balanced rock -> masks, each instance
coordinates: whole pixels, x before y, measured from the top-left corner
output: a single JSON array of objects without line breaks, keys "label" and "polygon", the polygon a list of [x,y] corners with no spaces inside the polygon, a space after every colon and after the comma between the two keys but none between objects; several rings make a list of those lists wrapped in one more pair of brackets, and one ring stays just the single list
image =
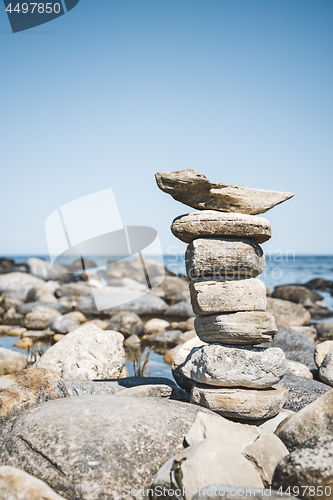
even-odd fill
[{"label": "balanced rock", "polygon": [[256,311],[265,311],[266,307],[266,289],[264,283],[256,278],[243,279],[223,281],[219,281],[196,279],[191,282],[190,287],[193,311],[199,316],[215,314],[221,312]]},{"label": "balanced rock", "polygon": [[238,419],[259,420],[273,417],[280,412],[288,396],[288,389],[282,388],[277,386],[262,390],[235,388],[217,388],[193,385],[191,393],[191,402],[212,410],[222,416],[229,418]]},{"label": "balanced rock", "polygon": [[35,364],[36,368],[47,368],[63,378],[96,379],[108,379],[126,376],[127,372],[125,362],[125,352],[123,346],[124,336],[118,332],[106,330],[105,332],[94,325],[87,324],[80,327],[66,335],[64,338],[49,348]]},{"label": "balanced rock", "polygon": [[206,210],[201,212],[196,212],[176,217],[173,222],[171,228],[172,234],[185,243],[190,243],[195,239],[207,237],[211,238],[222,237],[227,237],[248,238],[253,240],[257,243],[262,243],[271,238],[271,226],[268,220],[260,217],[240,214],[224,213],[210,210]]},{"label": "balanced rock", "polygon": [[171,195],[174,199],[194,208],[202,210],[208,209],[217,210],[224,212],[230,212],[248,214],[259,214],[264,213],[275,206],[293,197],[293,193],[248,188],[218,183],[212,183],[202,174],[197,170],[189,169],[179,171],[163,173],[158,173],[155,175],[158,186],[161,190]]},{"label": "balanced rock", "polygon": [[182,376],[202,384],[206,384],[221,387],[237,387],[260,388],[267,388],[275,384],[282,378],[286,371],[286,367],[285,356],[282,350],[278,348],[264,348],[249,346],[226,346],[218,344],[210,344],[194,348],[183,364],[178,367]]},{"label": "balanced rock", "polygon": [[196,332],[199,338],[203,341],[209,343],[242,344],[259,344],[265,342],[270,342],[278,331],[276,326],[274,317],[269,313],[261,311],[250,311],[248,312],[240,312],[225,314],[219,314],[197,317],[194,323]]},{"label": "balanced rock", "polygon": [[220,279],[227,276],[236,277],[255,277],[262,273],[265,265],[265,257],[260,246],[254,242],[248,239],[214,238],[201,238],[193,240],[186,250],[185,258],[187,274],[190,278],[214,276]]}]

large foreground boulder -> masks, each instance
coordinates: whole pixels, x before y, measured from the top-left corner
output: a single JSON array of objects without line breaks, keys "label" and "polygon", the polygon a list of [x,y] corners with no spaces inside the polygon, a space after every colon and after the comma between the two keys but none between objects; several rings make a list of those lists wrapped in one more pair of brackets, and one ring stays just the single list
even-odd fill
[{"label": "large foreground boulder", "polygon": [[47,368],[63,378],[72,379],[76,378],[89,380],[98,379],[112,379],[127,375],[125,352],[123,345],[124,338],[121,333],[109,330],[104,331],[93,324],[86,324],[69,333],[61,340],[49,348],[41,358],[34,364],[38,368]]},{"label": "large foreground boulder", "polygon": [[70,500],[123,500],[125,496],[125,488],[132,489],[148,488],[156,473],[164,463],[183,449],[184,437],[194,422],[198,412],[209,411],[190,404],[157,398],[125,397],[98,395],[59,399],[41,405],[37,412],[33,407],[3,424],[0,429],[0,463],[19,468],[45,482],[59,494]]}]

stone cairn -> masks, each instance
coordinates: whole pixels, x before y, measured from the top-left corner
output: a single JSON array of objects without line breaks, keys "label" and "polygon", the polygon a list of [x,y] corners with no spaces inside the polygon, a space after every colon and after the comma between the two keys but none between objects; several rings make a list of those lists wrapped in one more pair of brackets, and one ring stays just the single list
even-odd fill
[{"label": "stone cairn", "polygon": [[188,243],[185,260],[187,274],[190,280],[191,303],[195,314],[195,330],[201,342],[188,351],[186,358],[175,360],[173,373],[177,382],[186,389],[191,388],[191,401],[208,408],[226,417],[240,419],[261,419],[273,417],[279,413],[288,396],[288,390],[276,385],[285,373],[286,369],[285,357],[282,349],[257,345],[272,341],[277,331],[274,317],[266,311],[266,287],[257,277],[264,269],[265,257],[260,245],[271,237],[271,226],[267,219],[255,216],[292,197],[293,193],[251,189],[235,186],[211,183],[206,177],[196,170],[184,170],[176,172],[155,174],[159,189],[171,194],[175,199],[201,211],[177,217],[171,227],[172,233],[182,241]]}]

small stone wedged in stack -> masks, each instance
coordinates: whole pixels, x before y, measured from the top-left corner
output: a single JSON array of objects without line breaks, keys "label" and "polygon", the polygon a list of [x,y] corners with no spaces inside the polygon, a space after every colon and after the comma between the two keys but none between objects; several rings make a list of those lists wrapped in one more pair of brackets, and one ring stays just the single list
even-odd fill
[{"label": "small stone wedged in stack", "polygon": [[226,417],[242,419],[260,419],[273,417],[280,411],[287,397],[288,390],[274,386],[286,372],[285,356],[280,348],[262,348],[254,345],[272,340],[277,331],[274,317],[266,311],[266,286],[257,277],[264,269],[265,257],[259,244],[271,238],[271,225],[265,218],[255,216],[290,198],[294,194],[274,191],[256,190],[222,184],[213,184],[197,170],[185,170],[176,172],[155,174],[158,186],[177,200],[202,211],[177,217],[172,223],[171,232],[182,241],[188,243],[185,260],[187,274],[190,279],[190,293],[193,310],[196,315],[195,330],[204,345],[193,347],[185,359],[174,360],[174,375],[178,383],[191,387],[191,402],[204,406]]}]

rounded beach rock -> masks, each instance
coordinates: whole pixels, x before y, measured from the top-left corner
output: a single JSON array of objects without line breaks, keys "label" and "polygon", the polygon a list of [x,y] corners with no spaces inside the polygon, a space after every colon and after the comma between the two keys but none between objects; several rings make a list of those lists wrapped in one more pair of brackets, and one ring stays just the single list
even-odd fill
[{"label": "rounded beach rock", "polygon": [[86,324],[69,333],[61,340],[47,350],[34,366],[38,368],[47,368],[63,378],[72,379],[76,378],[89,380],[96,379],[118,378],[127,375],[125,353],[123,345],[124,338],[121,333],[109,330],[104,331],[92,324]]},{"label": "rounded beach rock", "polygon": [[266,288],[263,282],[255,278],[244,279],[227,281],[218,281],[198,279],[194,280],[190,283],[191,300],[194,313],[198,316],[210,315],[222,312],[255,311],[266,311]]},{"label": "rounded beach rock", "polygon": [[274,417],[280,412],[288,396],[288,389],[279,387],[272,387],[268,389],[262,390],[235,388],[222,388],[202,387],[194,385],[191,392],[191,402],[211,410],[226,418],[257,420]]},{"label": "rounded beach rock", "polygon": [[262,243],[271,238],[271,225],[267,219],[250,215],[226,213],[210,210],[206,210],[201,212],[196,212],[179,216],[174,220],[171,226],[171,231],[177,238],[186,243],[190,243],[195,239],[207,237],[213,238],[218,237],[226,237],[249,238],[253,240],[257,243]]},{"label": "rounded beach rock", "polygon": [[36,408],[29,409],[5,423],[1,426],[0,453],[0,461],[2,465],[17,467],[45,482],[57,493],[69,499],[92,500],[126,499],[125,488],[132,489],[149,488],[152,479],[163,464],[173,456],[182,450],[184,438],[194,422],[199,411],[208,411],[191,404],[160,398],[124,397],[102,394],[98,395],[66,398],[45,403]]},{"label": "rounded beach rock", "polygon": [[275,384],[282,378],[286,371],[286,364],[284,352],[279,348],[264,348],[248,346],[235,347],[233,346],[225,346],[218,344],[210,344],[202,346],[192,349],[192,350],[182,365],[178,366],[180,373],[185,377],[199,383],[222,387],[267,388]]},{"label": "rounded beach rock", "polygon": [[262,273],[265,265],[265,257],[260,246],[249,239],[214,238],[200,238],[193,241],[187,248],[185,258],[187,275],[191,278],[211,276],[212,275],[222,278],[226,276],[238,277],[242,276],[249,277],[255,277]]},{"label": "rounded beach rock", "polygon": [[202,341],[209,343],[242,344],[257,344],[271,341],[278,331],[276,326],[274,317],[269,313],[261,311],[252,311],[248,312],[240,312],[223,314],[219,314],[197,317],[194,322],[195,329],[198,336]]}]

